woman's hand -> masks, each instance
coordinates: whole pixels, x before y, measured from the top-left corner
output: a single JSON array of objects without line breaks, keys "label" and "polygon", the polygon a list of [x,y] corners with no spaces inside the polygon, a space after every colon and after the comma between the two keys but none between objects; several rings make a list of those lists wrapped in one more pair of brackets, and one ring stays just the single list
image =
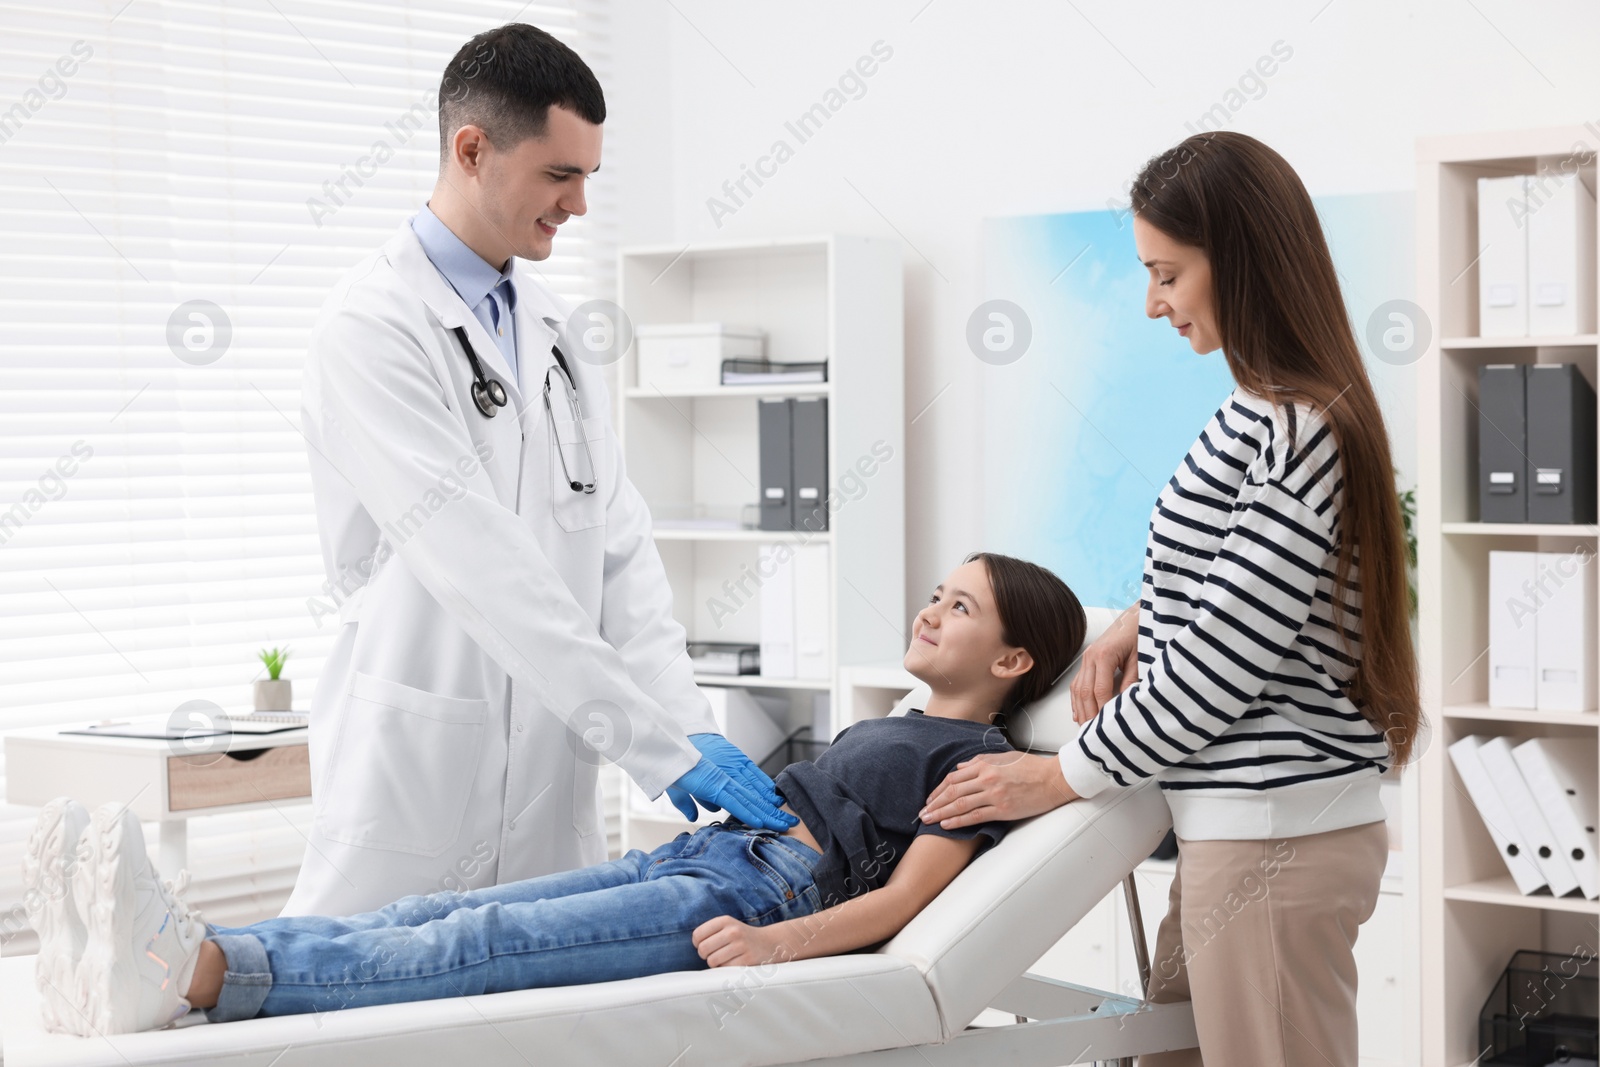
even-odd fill
[{"label": "woman's hand", "polygon": [[[1075,722],[1080,724],[1092,719],[1115,694],[1127,689],[1138,680],[1138,604],[1134,604],[1120,615],[1101,636],[1084,650],[1077,672],[1069,685]],[[1120,684],[1114,679],[1118,669],[1121,673]]]},{"label": "woman's hand", "polygon": [[1007,752],[981,754],[957,765],[931,794],[920,818],[924,824],[938,823],[946,829],[954,829],[990,821],[1008,821],[1030,817],[1055,808],[1079,797],[1065,781],[1057,756]]},{"label": "woman's hand", "polygon": [[729,915],[722,915],[709,920],[697,927],[691,936],[698,953],[710,968],[733,965],[755,965],[770,962],[785,962],[798,957],[796,947],[790,944],[786,935],[787,923],[777,923],[763,927],[751,926]]}]

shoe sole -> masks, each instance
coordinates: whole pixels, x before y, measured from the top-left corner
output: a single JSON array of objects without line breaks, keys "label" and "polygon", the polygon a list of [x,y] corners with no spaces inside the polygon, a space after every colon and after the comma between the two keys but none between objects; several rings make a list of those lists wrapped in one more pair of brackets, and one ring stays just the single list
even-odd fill
[{"label": "shoe sole", "polygon": [[130,1031],[133,1021],[117,1013],[115,991],[135,989],[140,978],[130,957],[131,925],[135,918],[128,908],[117,908],[117,901],[126,894],[135,873],[123,862],[122,843],[124,824],[119,813],[98,809],[92,813],[89,831],[92,857],[84,876],[75,888],[87,892],[89,927],[87,946],[76,975],[75,1001],[95,1033],[103,1035]]},{"label": "shoe sole", "polygon": [[78,837],[68,825],[68,816],[75,803],[61,797],[46,805],[28,841],[23,866],[24,900],[42,901],[41,909],[56,909],[64,913],[55,923],[55,934],[47,945],[42,937],[35,969],[35,982],[41,997],[40,1019],[47,1030],[83,1035],[86,1028],[73,1000],[77,964],[62,925],[79,920],[73,895]]}]

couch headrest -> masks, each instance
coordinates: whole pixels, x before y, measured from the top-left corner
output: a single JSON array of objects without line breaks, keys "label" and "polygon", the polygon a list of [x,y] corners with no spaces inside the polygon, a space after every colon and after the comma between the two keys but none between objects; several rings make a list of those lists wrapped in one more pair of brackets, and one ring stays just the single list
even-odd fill
[{"label": "couch headrest", "polygon": [[[1127,788],[1110,788],[1090,799],[1070,802],[1037,816],[1014,822],[1003,841],[976,858],[927,906],[876,951],[909,960],[922,971],[938,1005],[947,1038],[957,1036],[999,993],[1048,951],[1156,848],[1171,825],[1170,811],[1157,781],[1152,777]],[[1165,899],[1146,900],[1143,907],[1165,909]]]}]

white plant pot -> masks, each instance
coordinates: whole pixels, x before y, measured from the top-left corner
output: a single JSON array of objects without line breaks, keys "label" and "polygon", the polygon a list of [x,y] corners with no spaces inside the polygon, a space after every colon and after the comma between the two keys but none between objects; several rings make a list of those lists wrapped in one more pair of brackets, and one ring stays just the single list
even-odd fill
[{"label": "white plant pot", "polygon": [[281,678],[276,680],[266,679],[254,681],[254,702],[256,711],[292,711],[291,680]]}]

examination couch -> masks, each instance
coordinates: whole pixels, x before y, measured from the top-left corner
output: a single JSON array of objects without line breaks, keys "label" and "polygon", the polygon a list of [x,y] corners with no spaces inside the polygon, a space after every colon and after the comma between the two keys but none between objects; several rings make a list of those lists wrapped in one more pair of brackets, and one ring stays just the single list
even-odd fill
[{"label": "examination couch", "polygon": [[[761,966],[717,968],[577,986],[539,989],[220,1024],[200,1023],[161,1031],[88,1038],[46,1033],[40,1026],[31,955],[0,960],[0,1019],[5,1067],[227,1063],[264,1067],[471,1064],[475,1067],[715,1067],[823,1063],[836,1067],[933,1067],[1006,1063],[1040,1067],[1123,1060],[1140,1053],[1196,1046],[1189,1003],[1157,1004],[1028,974],[1028,968],[1121,882],[1129,900],[1136,954],[1147,988],[1149,967],[1132,875],[1172,825],[1159,785],[1149,780],[1129,789],[1113,789],[1016,824],[1001,843],[977,858],[921,913],[877,950]],[[1034,752],[1054,752],[1077,733],[1064,678],[1013,730]],[[1089,608],[1089,642],[1116,616],[1112,609]],[[971,1025],[987,1007],[1005,1015],[1003,1025]],[[910,693],[891,714],[900,714],[926,697],[926,688]]]}]

